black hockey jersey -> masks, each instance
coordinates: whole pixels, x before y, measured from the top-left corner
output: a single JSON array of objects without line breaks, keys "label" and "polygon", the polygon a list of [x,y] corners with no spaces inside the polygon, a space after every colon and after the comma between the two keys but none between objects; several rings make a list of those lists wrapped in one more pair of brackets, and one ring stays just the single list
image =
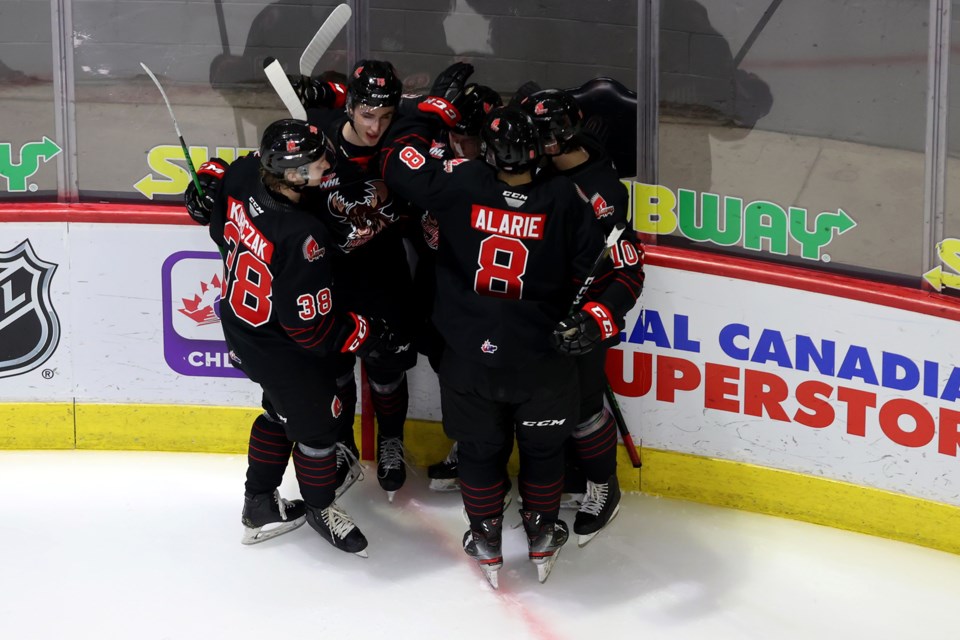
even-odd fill
[{"label": "black hockey jersey", "polygon": [[589,159],[581,165],[559,173],[572,179],[590,204],[596,224],[606,237],[618,222],[625,224],[626,229],[618,242],[612,249],[610,257],[588,294],[587,299],[603,302],[622,326],[624,317],[635,305],[644,284],[643,260],[644,256],[642,244],[632,226],[628,217],[629,198],[626,186],[620,181],[616,170],[606,153],[598,142],[586,135],[581,135],[578,140],[582,146],[589,154]]},{"label": "black hockey jersey", "polygon": [[259,156],[241,157],[228,167],[212,212],[209,231],[224,257],[224,274],[220,307],[221,322],[234,364],[258,382],[269,376],[291,375],[290,358],[300,360],[307,351],[321,357],[337,353],[354,322],[348,318],[338,317],[332,275],[332,246],[327,227],[310,211],[271,192],[263,185],[259,176]]},{"label": "black hockey jersey", "polygon": [[349,119],[342,110],[312,109],[307,112],[309,122],[319,127],[336,146],[337,162],[317,190],[309,190],[307,204],[324,216],[339,248],[343,253],[348,253],[368,243],[385,230],[400,221],[400,212],[379,172],[377,159],[381,146],[368,147],[353,145],[342,136],[342,129]]},{"label": "black hockey jersey", "polygon": [[568,178],[557,176],[513,188],[497,179],[496,171],[482,161],[457,159],[442,161],[429,159],[430,140],[425,127],[413,118],[394,123],[394,141],[384,148],[383,175],[393,191],[434,215],[440,225],[436,269],[437,292],[433,320],[449,347],[465,358],[493,367],[518,367],[554,353],[548,339],[558,321],[566,317],[573,297],[602,249],[600,230],[592,224],[589,209]]}]

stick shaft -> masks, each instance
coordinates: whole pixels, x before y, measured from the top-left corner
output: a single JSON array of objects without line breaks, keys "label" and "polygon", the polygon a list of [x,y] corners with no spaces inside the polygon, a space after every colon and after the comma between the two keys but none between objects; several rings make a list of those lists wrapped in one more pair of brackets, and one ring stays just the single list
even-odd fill
[{"label": "stick shaft", "polygon": [[171,105],[166,93],[155,74],[141,61],[141,66],[145,71],[159,90],[164,101],[172,121],[184,155],[185,161],[193,182],[199,194],[203,196],[203,190],[201,186],[187,146],[182,135]]},{"label": "stick shaft", "polygon": [[352,15],[352,11],[348,4],[339,4],[330,14],[318,30],[305,49],[300,58],[299,67],[301,75],[310,76],[320,59],[349,20]]}]

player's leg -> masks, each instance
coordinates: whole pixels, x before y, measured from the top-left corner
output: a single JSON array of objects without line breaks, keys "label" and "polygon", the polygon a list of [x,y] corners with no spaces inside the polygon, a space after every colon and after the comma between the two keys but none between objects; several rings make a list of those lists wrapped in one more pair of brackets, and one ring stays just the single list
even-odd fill
[{"label": "player's leg", "polygon": [[388,494],[388,499],[392,502],[395,492],[403,486],[406,478],[406,467],[403,444],[404,428],[409,402],[409,391],[404,366],[415,363],[415,353],[411,363],[407,354],[401,354],[401,358],[395,366],[385,367],[380,363],[376,365],[368,364],[366,368],[372,403],[377,421],[377,475],[380,486]]},{"label": "player's leg", "polygon": [[281,421],[273,412],[273,408],[265,393],[262,402],[265,411],[255,419],[251,429],[248,447],[248,465],[246,475],[244,505],[242,515],[244,530],[241,542],[245,544],[259,543],[297,528],[305,522],[305,506],[302,500],[287,501],[280,496],[278,490],[294,444],[288,439]]},{"label": "player's leg", "polygon": [[577,419],[579,403],[575,362],[563,357],[531,367],[515,385],[528,396],[515,408],[513,419],[515,425],[520,459],[518,486],[523,502],[521,517],[528,538],[529,556],[537,567],[538,577],[541,582],[546,580],[561,548],[568,538],[567,524],[559,518],[565,463],[564,447]]},{"label": "player's leg", "polygon": [[296,441],[293,453],[293,460],[301,495],[305,501],[307,523],[336,548],[366,557],[367,540],[348,514],[334,502],[338,486],[337,461],[338,439],[346,424],[353,422],[353,405],[348,406],[338,394],[336,370],[332,362],[315,361],[311,366],[292,370],[295,375],[276,382],[268,390],[272,404],[284,422],[285,430],[289,438]]},{"label": "player's leg", "polygon": [[458,470],[464,507],[470,527],[463,537],[464,551],[477,561],[492,586],[498,587],[498,572],[502,564],[501,542],[504,501],[509,484],[503,463],[504,451],[508,451],[512,441],[512,428],[506,408],[482,394],[488,386],[486,369],[446,352],[440,370],[441,408],[444,418],[444,429],[447,436],[458,442],[459,466]]},{"label": "player's leg", "polygon": [[574,531],[579,537],[578,544],[582,546],[589,542],[599,531],[615,518],[619,511],[620,491],[616,473],[618,432],[613,417],[604,405],[603,396],[606,383],[604,368],[606,349],[599,349],[577,358],[581,396],[580,419],[570,441],[575,454],[578,467],[586,479],[585,495],[574,521]]}]

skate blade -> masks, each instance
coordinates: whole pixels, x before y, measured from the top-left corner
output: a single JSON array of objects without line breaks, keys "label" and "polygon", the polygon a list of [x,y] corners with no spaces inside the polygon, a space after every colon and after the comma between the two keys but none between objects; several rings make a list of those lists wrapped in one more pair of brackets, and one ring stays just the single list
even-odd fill
[{"label": "skate blade", "polygon": [[368,558],[368,554],[366,550],[367,549],[364,549],[353,553],[355,555],[362,558]]},{"label": "skate blade", "polygon": [[396,492],[397,491],[387,491],[386,494],[387,494],[388,502],[393,503]]},{"label": "skate blade", "polygon": [[581,493],[576,493],[572,494],[563,494],[560,505],[560,509],[571,509],[578,510],[582,506],[582,502],[585,494]]},{"label": "skate blade", "polygon": [[306,521],[306,516],[301,517],[289,522],[278,524],[280,525],[270,529],[264,529],[263,527],[255,528],[244,527],[241,543],[245,545],[250,545],[262,542],[296,529],[303,525]]},{"label": "skate blade", "polygon": [[561,548],[557,548],[550,556],[544,556],[533,558],[531,558],[537,569],[539,583],[543,583],[547,580],[558,557]]},{"label": "skate blade", "polygon": [[428,488],[433,491],[440,492],[451,492],[460,491],[459,479],[455,478],[449,479],[431,479]]},{"label": "skate blade", "polygon": [[618,503],[611,516],[604,526],[596,531],[589,534],[578,534],[578,547],[582,548],[587,544],[602,531],[611,524],[618,514],[621,506]]},{"label": "skate blade", "polygon": [[499,586],[499,571],[502,565],[502,561],[501,563],[490,565],[486,565],[482,564],[480,565],[483,572],[484,576],[493,589],[498,590]]}]

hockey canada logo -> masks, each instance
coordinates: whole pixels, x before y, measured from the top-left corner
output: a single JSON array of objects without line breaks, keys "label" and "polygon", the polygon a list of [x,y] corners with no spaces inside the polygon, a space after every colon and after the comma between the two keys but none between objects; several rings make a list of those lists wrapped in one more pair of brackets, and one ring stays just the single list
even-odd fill
[{"label": "hockey canada logo", "polygon": [[58,265],[39,260],[28,239],[8,252],[0,252],[0,378],[16,376],[35,369],[47,361],[57,348],[60,336],[60,326],[59,319],[52,305],[50,291],[52,277]]}]

